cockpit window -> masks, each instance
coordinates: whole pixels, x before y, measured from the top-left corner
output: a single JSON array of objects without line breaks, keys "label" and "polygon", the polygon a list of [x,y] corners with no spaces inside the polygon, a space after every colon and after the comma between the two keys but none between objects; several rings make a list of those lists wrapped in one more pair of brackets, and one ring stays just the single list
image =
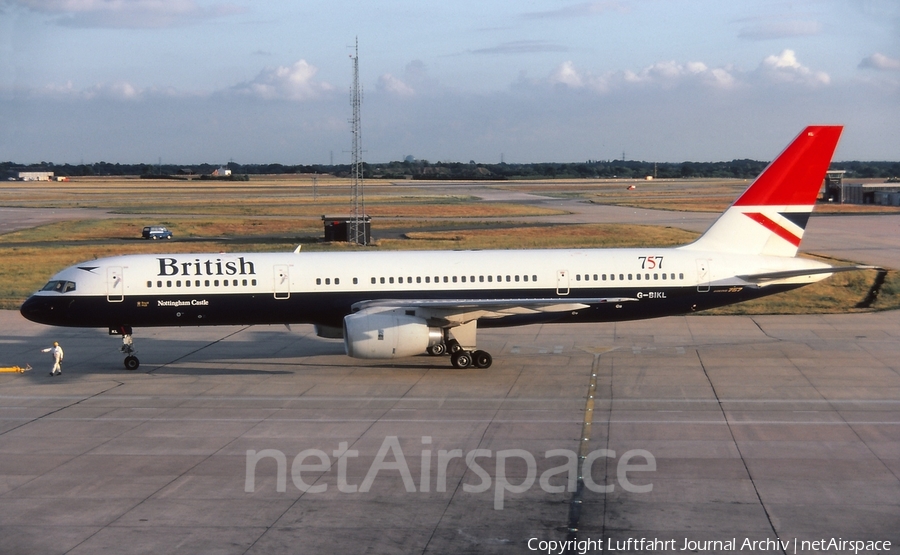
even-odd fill
[{"label": "cockpit window", "polygon": [[45,285],[42,289],[42,291],[54,291],[60,293],[67,293],[76,290],[76,283],[71,281],[56,280],[52,280]]}]

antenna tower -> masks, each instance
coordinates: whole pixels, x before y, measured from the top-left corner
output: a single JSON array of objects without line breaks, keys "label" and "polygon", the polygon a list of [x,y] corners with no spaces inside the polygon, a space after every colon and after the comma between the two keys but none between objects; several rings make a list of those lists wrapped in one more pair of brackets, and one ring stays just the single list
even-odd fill
[{"label": "antenna tower", "polygon": [[354,53],[351,57],[353,62],[354,79],[351,94],[351,102],[353,114],[351,122],[353,139],[351,173],[351,217],[349,235],[349,242],[367,246],[364,197],[363,192],[363,168],[361,138],[360,111],[362,99],[359,77],[358,38],[357,38]]}]

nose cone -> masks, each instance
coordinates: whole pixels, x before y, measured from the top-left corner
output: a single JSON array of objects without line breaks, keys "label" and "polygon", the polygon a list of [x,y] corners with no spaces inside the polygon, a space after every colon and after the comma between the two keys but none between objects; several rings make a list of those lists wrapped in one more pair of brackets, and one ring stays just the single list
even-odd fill
[{"label": "nose cone", "polygon": [[51,325],[58,324],[63,315],[54,298],[43,296],[33,295],[24,302],[20,309],[22,316],[31,321],[42,324]]}]

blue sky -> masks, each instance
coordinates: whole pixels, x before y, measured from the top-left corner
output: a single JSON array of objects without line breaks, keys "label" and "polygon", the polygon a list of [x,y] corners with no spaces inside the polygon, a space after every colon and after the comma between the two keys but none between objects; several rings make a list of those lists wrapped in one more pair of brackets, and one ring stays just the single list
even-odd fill
[{"label": "blue sky", "polygon": [[479,1],[382,0],[377,2],[330,0],[252,2],[241,0],[0,0],[0,160],[27,162],[154,162],[345,163],[349,160],[353,42],[358,37],[363,90],[362,135],[366,161],[389,161],[409,155],[434,161],[535,162],[621,158],[661,161],[713,161],[740,158],[772,159],[807,123],[839,123],[847,126],[836,159],[900,160],[900,3],[895,0],[722,0]]}]

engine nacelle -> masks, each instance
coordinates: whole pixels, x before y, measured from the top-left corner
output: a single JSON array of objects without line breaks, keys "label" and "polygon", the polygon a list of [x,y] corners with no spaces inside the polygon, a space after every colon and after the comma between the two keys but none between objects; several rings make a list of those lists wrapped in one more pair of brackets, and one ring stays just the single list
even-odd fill
[{"label": "engine nacelle", "polygon": [[365,359],[387,359],[413,356],[425,353],[428,347],[443,342],[442,329],[429,326],[424,318],[409,315],[403,310],[393,310],[378,312],[364,311],[344,317],[344,342],[346,354],[351,357]]}]

